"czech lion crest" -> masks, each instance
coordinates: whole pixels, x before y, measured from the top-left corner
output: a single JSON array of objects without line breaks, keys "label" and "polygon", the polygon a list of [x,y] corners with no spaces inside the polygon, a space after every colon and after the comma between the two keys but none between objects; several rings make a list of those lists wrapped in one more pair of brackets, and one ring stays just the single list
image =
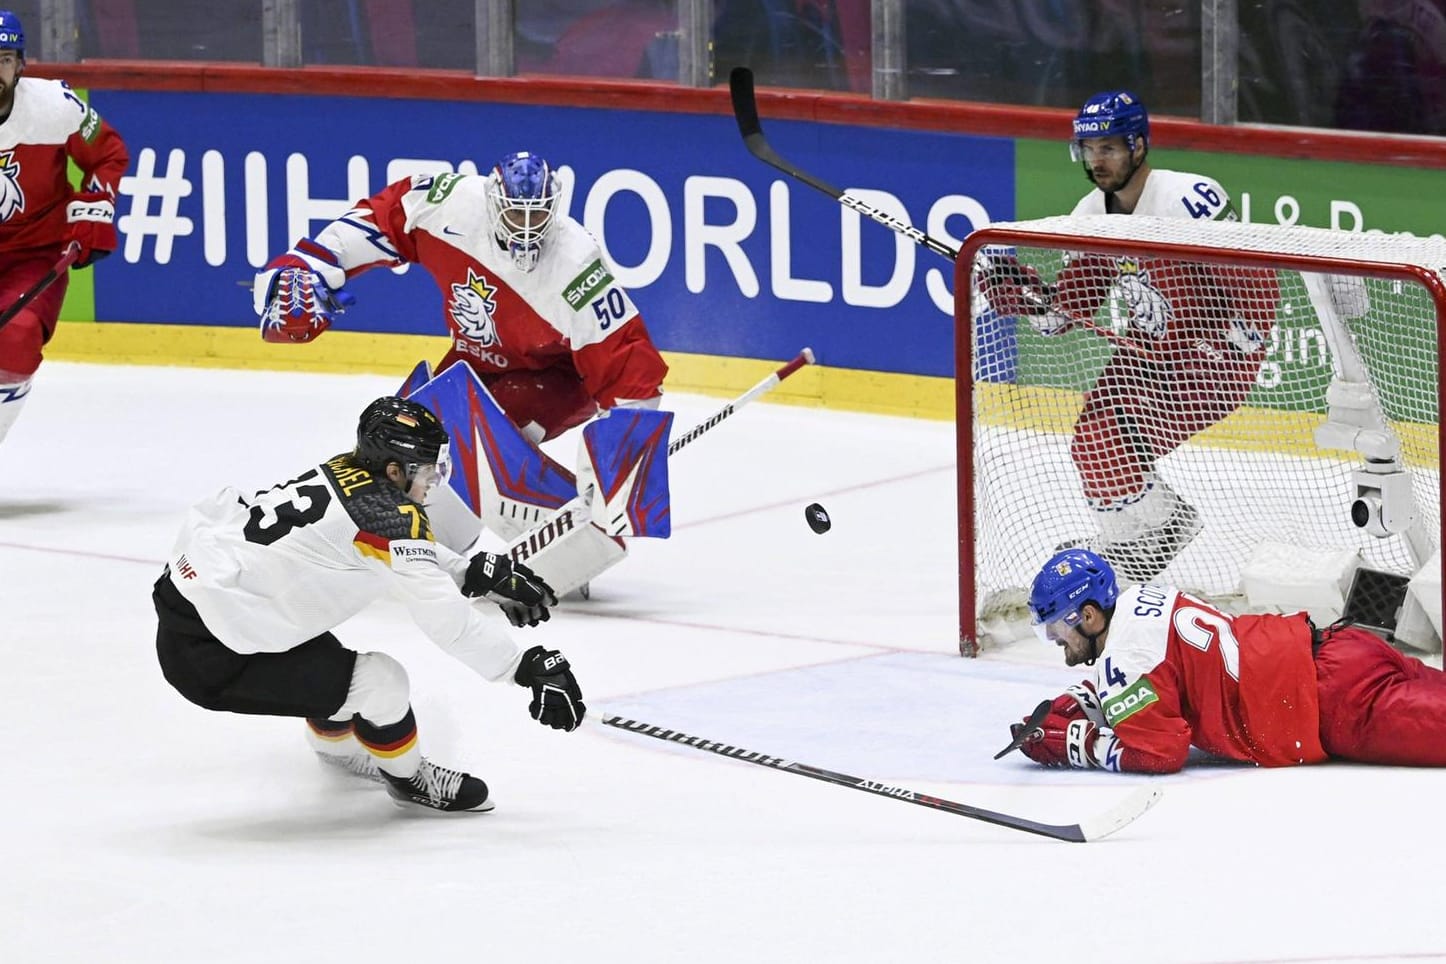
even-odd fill
[{"label": "czech lion crest", "polygon": [[0,222],[4,222],[23,211],[25,206],[25,198],[19,183],[20,165],[14,161],[14,151],[0,152]]},{"label": "czech lion crest", "polygon": [[496,309],[496,287],[469,267],[466,283],[452,283],[449,311],[455,323],[465,336],[486,348],[499,342],[493,316]]}]

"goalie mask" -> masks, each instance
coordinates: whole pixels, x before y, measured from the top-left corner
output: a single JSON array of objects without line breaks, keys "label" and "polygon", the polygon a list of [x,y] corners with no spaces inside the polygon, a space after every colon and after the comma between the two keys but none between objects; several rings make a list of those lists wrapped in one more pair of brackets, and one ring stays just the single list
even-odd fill
[{"label": "goalie mask", "polygon": [[433,487],[446,482],[450,475],[449,435],[433,411],[416,402],[392,396],[384,396],[371,403],[363,412],[359,421],[354,456],[358,464],[379,475],[384,475],[388,464],[396,462],[404,473],[403,490],[408,497],[418,503],[424,502]]},{"label": "goalie mask", "polygon": [[494,234],[501,246],[508,251],[515,266],[521,271],[530,272],[536,267],[544,240],[551,227],[561,191],[556,175],[548,162],[532,153],[520,152],[507,155],[495,166],[488,179],[486,194]]},{"label": "goalie mask", "polygon": [[1083,605],[1091,602],[1108,614],[1115,606],[1119,593],[1116,577],[1109,563],[1094,552],[1076,548],[1058,552],[1048,560],[1033,580],[1028,602],[1033,628],[1044,642],[1062,644],[1072,631],[1091,644],[1095,654],[1084,662],[1091,666],[1098,655],[1097,636],[1086,635],[1080,627]]}]

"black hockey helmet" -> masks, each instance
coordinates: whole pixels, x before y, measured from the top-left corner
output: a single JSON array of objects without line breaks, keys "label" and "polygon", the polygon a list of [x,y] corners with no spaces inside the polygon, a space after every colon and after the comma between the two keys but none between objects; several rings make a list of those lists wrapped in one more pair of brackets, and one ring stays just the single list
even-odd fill
[{"label": "black hockey helmet", "polygon": [[403,467],[409,485],[420,466],[431,464],[446,466],[449,461],[448,434],[436,414],[419,403],[394,396],[385,396],[374,400],[363,412],[358,423],[355,459],[361,466],[377,473],[384,473],[387,463],[395,461]]}]

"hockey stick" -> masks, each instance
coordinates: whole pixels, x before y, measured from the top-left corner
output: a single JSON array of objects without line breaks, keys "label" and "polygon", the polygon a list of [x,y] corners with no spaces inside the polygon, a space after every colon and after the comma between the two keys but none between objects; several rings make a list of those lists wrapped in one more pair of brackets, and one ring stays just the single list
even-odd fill
[{"label": "hockey stick", "polygon": [[1076,824],[1062,825],[1047,824],[948,800],[911,790],[796,762],[709,740],[605,712],[600,718],[602,724],[668,742],[674,742],[741,761],[758,765],[1008,828],[1068,842],[1087,842],[1101,839],[1129,824],[1158,802],[1163,792],[1159,787],[1141,787],[1106,812]]},{"label": "hockey stick", "polygon": [[0,328],[6,324],[61,276],[79,258],[81,251],[79,243],[72,241],[66,248],[59,260],[50,268],[46,274],[27,290],[21,294],[17,300],[0,314]]},{"label": "hockey stick", "polygon": [[[957,261],[959,250],[904,221],[865,202],[788,162],[775,151],[765,138],[757,109],[753,76],[749,67],[732,68],[729,79],[731,100],[735,118],[746,148],[754,156],[765,163],[833,198],[842,205],[909,238],[916,243],[952,261]],[[1147,357],[1151,354],[1146,346],[1109,328],[1073,314],[1060,312],[1067,315],[1071,323],[1100,335],[1122,347]],[[1037,302],[1040,308],[1051,308],[1041,295],[1026,288],[1020,288],[1024,298]],[[977,256],[981,269],[987,272],[992,268],[988,259],[982,252]]]},{"label": "hockey stick", "polygon": [[1036,708],[1025,722],[1018,735],[1012,740],[1010,744],[994,755],[993,759],[998,760],[1015,750],[1021,748],[1028,743],[1043,736],[1043,723],[1052,708],[1053,701],[1048,699],[1039,703]]},{"label": "hockey stick", "polygon": [[816,361],[812,348],[805,347],[794,358],[766,377],[742,395],[731,401],[705,420],[699,423],[683,435],[677,438],[669,445],[668,454],[672,455],[731,415],[738,409],[773,389],[782,381],[803,367]]}]

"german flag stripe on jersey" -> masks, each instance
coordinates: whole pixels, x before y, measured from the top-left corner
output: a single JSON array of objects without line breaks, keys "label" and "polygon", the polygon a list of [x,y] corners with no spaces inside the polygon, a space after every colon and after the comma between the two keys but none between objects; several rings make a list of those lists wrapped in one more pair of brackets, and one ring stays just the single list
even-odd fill
[{"label": "german flag stripe on jersey", "polygon": [[390,540],[376,534],[364,531],[359,531],[353,542],[354,547],[364,556],[375,558],[389,565],[391,561]]}]

